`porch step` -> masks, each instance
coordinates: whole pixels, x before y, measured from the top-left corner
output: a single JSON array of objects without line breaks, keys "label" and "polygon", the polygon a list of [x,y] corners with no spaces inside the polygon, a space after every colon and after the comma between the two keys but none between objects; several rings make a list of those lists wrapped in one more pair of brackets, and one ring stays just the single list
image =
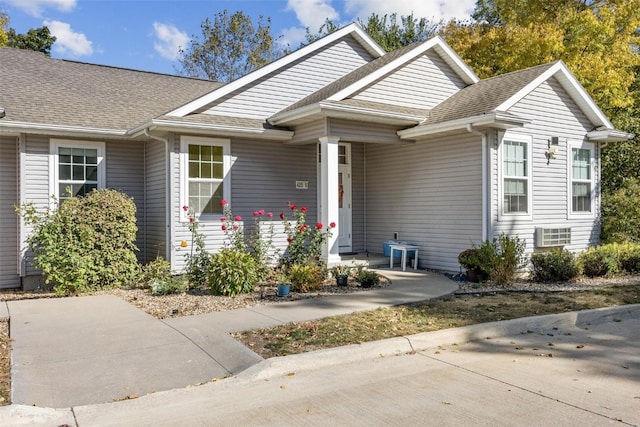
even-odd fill
[{"label": "porch step", "polygon": [[352,255],[341,255],[340,265],[350,266],[354,267],[361,266],[365,266],[369,268],[373,268],[388,267],[389,263],[389,258],[380,253],[368,253],[359,253]]}]

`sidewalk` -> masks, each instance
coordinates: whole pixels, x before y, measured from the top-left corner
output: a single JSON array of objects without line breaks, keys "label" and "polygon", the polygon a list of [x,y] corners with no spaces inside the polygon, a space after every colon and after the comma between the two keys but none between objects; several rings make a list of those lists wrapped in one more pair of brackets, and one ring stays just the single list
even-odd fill
[{"label": "sidewalk", "polygon": [[237,374],[263,360],[262,358],[229,336],[229,332],[267,327],[290,322],[296,322],[434,298],[454,292],[457,288],[456,283],[438,274],[382,270],[392,282],[391,286],[370,291],[247,308],[225,312],[162,320],[156,319],[114,296],[100,296],[8,302],[12,342],[12,400],[14,404],[58,408],[110,402],[161,391],[182,388]]}]

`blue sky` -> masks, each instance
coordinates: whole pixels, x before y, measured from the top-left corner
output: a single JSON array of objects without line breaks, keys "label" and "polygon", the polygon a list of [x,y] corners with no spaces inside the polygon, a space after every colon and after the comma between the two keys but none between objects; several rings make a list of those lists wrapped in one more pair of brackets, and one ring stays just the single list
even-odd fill
[{"label": "blue sky", "polygon": [[475,4],[474,0],[238,0],[9,0],[0,0],[0,10],[8,14],[10,18],[9,26],[23,34],[29,29],[46,25],[57,38],[52,50],[52,57],[172,74],[176,74],[176,60],[178,48],[187,44],[194,34],[200,35],[200,23],[207,17],[213,18],[217,12],[227,9],[231,13],[239,10],[250,16],[257,22],[258,16],[270,17],[272,21],[272,33],[293,47],[297,47],[304,37],[306,27],[317,30],[327,17],[339,23],[344,24],[368,17],[374,12],[380,15],[395,12],[399,15],[408,15],[413,11],[416,17],[425,17],[432,19],[468,18]]}]

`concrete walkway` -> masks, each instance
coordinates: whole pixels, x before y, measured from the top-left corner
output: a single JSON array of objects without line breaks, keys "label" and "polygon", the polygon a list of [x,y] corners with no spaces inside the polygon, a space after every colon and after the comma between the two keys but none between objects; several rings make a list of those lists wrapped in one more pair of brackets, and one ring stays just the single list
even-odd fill
[{"label": "concrete walkway", "polygon": [[308,320],[434,298],[454,292],[458,287],[456,283],[438,274],[382,270],[383,274],[392,280],[391,286],[370,291],[247,308],[224,312],[163,320],[154,318],[114,296],[104,296],[16,301],[8,302],[12,342],[12,400],[14,404],[56,408],[111,402],[165,390],[181,388],[236,374],[264,360],[228,335],[232,332]]}]

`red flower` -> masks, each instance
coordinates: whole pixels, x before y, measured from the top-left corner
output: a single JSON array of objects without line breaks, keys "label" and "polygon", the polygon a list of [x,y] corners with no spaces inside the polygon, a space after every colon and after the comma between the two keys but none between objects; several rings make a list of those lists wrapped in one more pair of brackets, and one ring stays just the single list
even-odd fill
[{"label": "red flower", "polygon": [[319,222],[316,224],[316,228],[319,230],[323,228],[323,224]]},{"label": "red flower", "polygon": [[295,211],[296,210],[296,206],[295,204],[291,204],[290,207],[292,211]]},{"label": "red flower", "polygon": [[238,230],[238,226],[237,225],[233,225],[233,230]]},{"label": "red flower", "polygon": [[288,237],[290,238],[287,238],[287,242],[290,243],[292,242],[292,238]]},{"label": "red flower", "polygon": [[336,223],[334,222],[332,222],[329,224],[330,228],[334,228],[336,227]]},{"label": "red flower", "polygon": [[220,221],[222,222],[226,222],[227,220],[228,219],[224,216],[222,216],[221,218],[220,216]]},{"label": "red flower", "polygon": [[192,223],[194,222],[194,218],[193,217],[189,217],[189,222]]},{"label": "red flower", "polygon": [[220,205],[223,207],[227,205],[227,201],[224,199],[223,199],[220,201]]},{"label": "red flower", "polygon": [[272,212],[268,212],[267,215],[267,217],[271,218],[273,217],[273,213]]},{"label": "red flower", "polygon": [[299,210],[303,213],[306,213],[307,212],[307,208],[306,207],[303,207]]},{"label": "red flower", "polygon": [[304,224],[300,226],[299,231],[304,232],[308,227],[308,225],[306,224]]},{"label": "red flower", "polygon": [[236,221],[240,221],[242,220],[241,216],[237,215],[236,215],[234,219]]},{"label": "red flower", "polygon": [[222,225],[221,228],[224,232],[225,231],[227,230],[227,226],[226,225]]},{"label": "red flower", "polygon": [[285,216],[283,212],[281,212],[279,216],[280,216],[280,218],[284,220],[285,218]]},{"label": "red flower", "polygon": [[184,212],[188,211],[188,207],[189,206],[185,205],[182,207],[183,211],[186,211]]}]

